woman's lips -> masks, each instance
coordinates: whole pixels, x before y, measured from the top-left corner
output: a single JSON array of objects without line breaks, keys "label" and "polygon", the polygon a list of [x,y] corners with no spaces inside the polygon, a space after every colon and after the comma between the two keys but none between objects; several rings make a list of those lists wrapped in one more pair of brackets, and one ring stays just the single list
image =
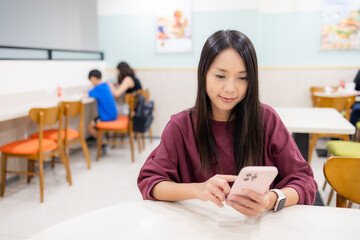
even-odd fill
[{"label": "woman's lips", "polygon": [[232,103],[230,102],[234,101],[235,98],[228,98],[220,96],[219,96],[222,101],[226,103]]}]

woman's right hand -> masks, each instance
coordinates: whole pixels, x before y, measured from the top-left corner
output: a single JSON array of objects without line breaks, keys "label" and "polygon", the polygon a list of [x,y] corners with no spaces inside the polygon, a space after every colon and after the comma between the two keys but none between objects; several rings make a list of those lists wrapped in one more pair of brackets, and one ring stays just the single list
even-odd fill
[{"label": "woman's right hand", "polygon": [[222,203],[226,198],[230,191],[230,187],[228,182],[233,182],[235,181],[237,176],[235,175],[222,175],[218,174],[209,179],[205,182],[201,183],[198,183],[197,188],[197,195],[196,193],[197,198],[203,201],[210,201],[214,203],[219,207],[223,207],[223,203]]}]

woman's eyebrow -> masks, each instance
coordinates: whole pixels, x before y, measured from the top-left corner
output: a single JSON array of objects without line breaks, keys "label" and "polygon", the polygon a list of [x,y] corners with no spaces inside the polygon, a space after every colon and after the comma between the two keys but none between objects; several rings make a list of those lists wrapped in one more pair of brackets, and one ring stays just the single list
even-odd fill
[{"label": "woman's eyebrow", "polygon": [[[214,66],[214,68],[215,68],[222,72],[229,72],[225,69],[223,69],[219,67]],[[241,71],[238,72],[240,73],[247,73],[247,71],[245,70]]]},{"label": "woman's eyebrow", "polygon": [[215,68],[222,72],[229,72],[226,70],[215,66]]}]

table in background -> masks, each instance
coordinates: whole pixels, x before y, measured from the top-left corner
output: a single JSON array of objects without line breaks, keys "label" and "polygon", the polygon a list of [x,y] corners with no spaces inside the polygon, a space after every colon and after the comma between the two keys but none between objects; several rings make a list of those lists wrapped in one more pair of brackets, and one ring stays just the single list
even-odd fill
[{"label": "table in background", "polygon": [[227,206],[220,208],[209,202],[202,202],[198,200],[193,200],[178,202],[164,202],[147,200],[117,205],[113,207],[98,210],[78,216],[53,226],[30,238],[29,240],[50,240],[107,239],[157,239],[194,239],[198,240],[205,239],[272,239],[279,240],[284,239],[288,240],[305,239],[335,239],[358,240],[360,235],[360,210],[339,208],[297,205],[285,208],[279,212],[264,212],[260,217],[248,218]]},{"label": "table in background", "polygon": [[292,134],[295,141],[296,142],[303,157],[308,161],[309,135],[311,133],[343,134],[347,134],[351,135],[355,133],[355,127],[339,113],[339,112],[332,108],[311,108],[283,107],[276,107],[275,110],[278,114],[287,128]]},{"label": "table in background", "polygon": [[94,102],[94,98],[88,98],[82,99],[82,96],[76,95],[72,96],[71,96],[59,98],[50,98],[39,101],[31,101],[18,105],[15,106],[10,103],[2,108],[0,114],[0,122],[5,121],[11,120],[23,117],[27,117],[29,114],[29,110],[32,108],[45,108],[52,107],[56,106],[59,102],[64,101],[77,101],[82,100],[83,104],[88,104]]}]

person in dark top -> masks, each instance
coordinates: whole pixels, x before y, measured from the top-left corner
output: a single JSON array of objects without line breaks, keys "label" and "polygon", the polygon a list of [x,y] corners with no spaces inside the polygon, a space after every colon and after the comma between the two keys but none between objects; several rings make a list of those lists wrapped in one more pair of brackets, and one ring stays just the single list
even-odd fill
[{"label": "person in dark top", "polygon": [[[355,102],[353,106],[352,105],[352,110],[350,116],[350,121],[355,127],[356,125],[356,124],[360,119],[360,102]],[[355,90],[360,91],[360,70],[359,70],[354,80],[355,84]]]},{"label": "person in dark top", "polygon": [[136,77],[134,72],[126,62],[120,62],[117,67],[118,75],[118,80],[117,87],[112,84],[113,83],[108,83],[112,91],[112,93],[114,97],[118,97],[125,93],[131,93],[140,89],[142,89],[140,82]]},{"label": "person in dark top", "polygon": [[[172,116],[163,132],[159,146],[150,154],[139,173],[138,180],[138,187],[144,199],[171,201],[180,201],[190,199],[199,199],[203,201],[211,201],[220,207],[225,203],[246,216],[252,217],[260,214],[267,209],[280,210],[277,203],[285,198],[285,206],[300,204],[312,205],[315,200],[317,188],[312,169],[304,159],[291,135],[275,111],[269,106],[260,103],[258,93],[258,72],[255,48],[247,36],[240,32],[231,30],[217,32],[210,36],[205,43],[201,55],[198,68],[198,87],[195,107]],[[248,189],[246,196],[235,195],[227,199],[230,189],[229,182],[234,182],[240,170],[246,166],[277,166],[279,173],[267,192],[262,195]]]},{"label": "person in dark top", "polygon": [[98,121],[113,121],[117,119],[117,110],[114,97],[113,98],[109,85],[102,81],[101,72],[97,70],[93,70],[89,72],[89,79],[93,86],[93,89],[88,92],[84,97],[91,97],[96,99],[97,104],[97,108],[99,116],[97,117],[88,124],[87,127],[88,130],[94,138],[97,138],[97,131],[95,126]]}]

